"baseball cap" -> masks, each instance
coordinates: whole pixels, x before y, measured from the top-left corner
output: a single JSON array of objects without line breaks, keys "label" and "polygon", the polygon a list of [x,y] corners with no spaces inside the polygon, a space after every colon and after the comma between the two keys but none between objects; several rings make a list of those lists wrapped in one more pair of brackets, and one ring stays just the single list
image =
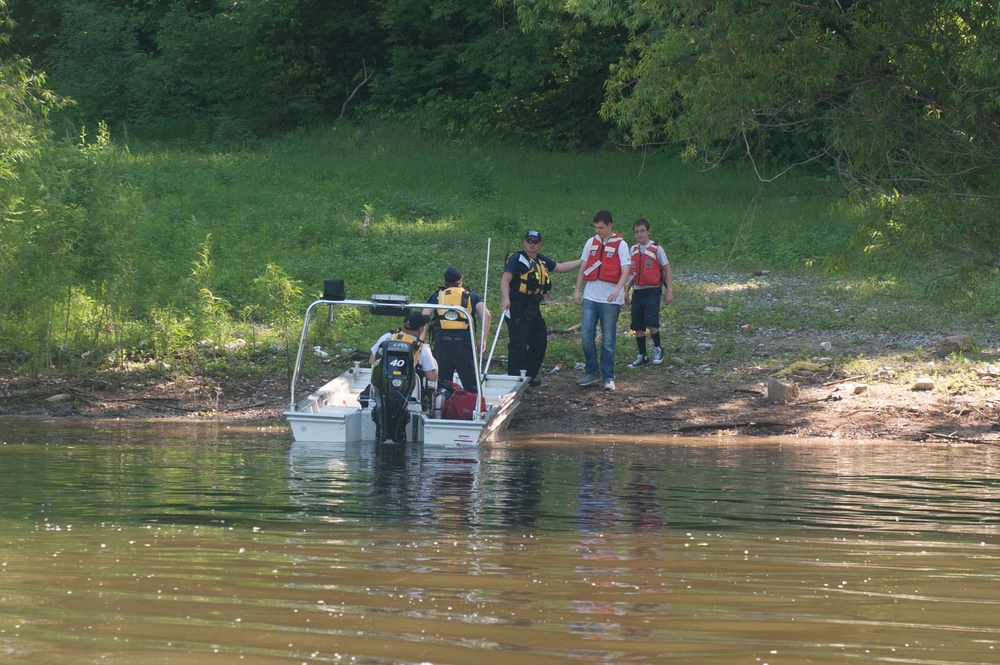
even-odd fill
[{"label": "baseball cap", "polygon": [[540,231],[532,229],[528,231],[525,235],[524,240],[534,240],[538,242],[542,242],[542,237]]},{"label": "baseball cap", "polygon": [[455,283],[462,279],[462,274],[460,270],[454,267],[450,267],[445,271],[444,276],[444,281],[447,283]]},{"label": "baseball cap", "polygon": [[428,323],[429,317],[418,311],[413,311],[404,319],[404,328],[411,330],[417,330]]}]

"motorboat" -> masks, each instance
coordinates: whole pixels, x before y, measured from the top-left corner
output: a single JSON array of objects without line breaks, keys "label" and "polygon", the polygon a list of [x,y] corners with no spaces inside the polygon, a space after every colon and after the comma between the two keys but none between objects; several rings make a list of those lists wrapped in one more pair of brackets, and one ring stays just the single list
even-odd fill
[{"label": "motorboat", "polygon": [[[442,408],[443,393],[427,385],[411,365],[412,355],[406,350],[384,344],[385,355],[381,353],[372,368],[358,362],[299,400],[296,393],[304,356],[309,345],[307,337],[313,314],[329,307],[330,322],[336,318],[336,309],[346,307],[365,308],[375,316],[393,316],[400,321],[412,310],[431,309],[462,312],[470,323],[470,342],[476,367],[480,365],[474,317],[462,306],[431,303],[411,303],[407,297],[393,294],[374,295],[368,300],[350,300],[343,297],[342,284],[332,287],[328,279],[322,298],[311,303],[306,312],[292,379],[290,405],[284,414],[296,442],[326,443],[339,445],[366,442],[402,444],[421,444],[425,447],[470,447],[495,438],[508,426],[531,377],[477,372],[477,389],[481,399],[472,399],[475,405],[465,418],[446,417],[448,410]],[[439,377],[438,384],[445,383],[454,377]],[[464,389],[454,376],[456,387]],[[492,358],[492,348],[486,366]]]}]

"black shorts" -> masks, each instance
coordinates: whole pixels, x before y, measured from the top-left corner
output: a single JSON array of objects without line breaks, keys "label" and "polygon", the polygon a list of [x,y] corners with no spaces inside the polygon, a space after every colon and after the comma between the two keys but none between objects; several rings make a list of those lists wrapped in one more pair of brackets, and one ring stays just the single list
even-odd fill
[{"label": "black shorts", "polygon": [[662,287],[634,289],[631,300],[631,319],[630,330],[635,331],[643,331],[649,328],[660,328],[660,322],[659,312],[662,293]]}]

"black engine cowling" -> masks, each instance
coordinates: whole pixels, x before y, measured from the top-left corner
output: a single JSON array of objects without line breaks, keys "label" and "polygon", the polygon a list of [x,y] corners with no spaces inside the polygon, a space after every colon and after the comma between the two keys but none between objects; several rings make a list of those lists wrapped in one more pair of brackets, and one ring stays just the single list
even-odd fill
[{"label": "black engine cowling", "polygon": [[411,344],[405,341],[386,339],[380,347],[371,374],[372,396],[374,403],[372,417],[376,426],[376,437],[378,442],[406,443],[407,439],[407,428],[410,423],[409,401],[419,380],[414,361],[414,353]]}]

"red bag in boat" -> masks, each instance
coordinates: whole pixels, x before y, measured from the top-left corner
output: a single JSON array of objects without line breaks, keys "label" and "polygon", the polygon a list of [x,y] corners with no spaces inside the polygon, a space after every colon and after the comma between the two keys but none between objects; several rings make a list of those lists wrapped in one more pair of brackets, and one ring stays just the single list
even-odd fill
[{"label": "red bag in boat", "polygon": [[466,420],[472,420],[474,412],[476,408],[476,398],[478,397],[480,401],[480,412],[485,414],[486,408],[485,398],[456,387],[455,391],[443,402],[441,413],[441,417],[445,419]]}]

